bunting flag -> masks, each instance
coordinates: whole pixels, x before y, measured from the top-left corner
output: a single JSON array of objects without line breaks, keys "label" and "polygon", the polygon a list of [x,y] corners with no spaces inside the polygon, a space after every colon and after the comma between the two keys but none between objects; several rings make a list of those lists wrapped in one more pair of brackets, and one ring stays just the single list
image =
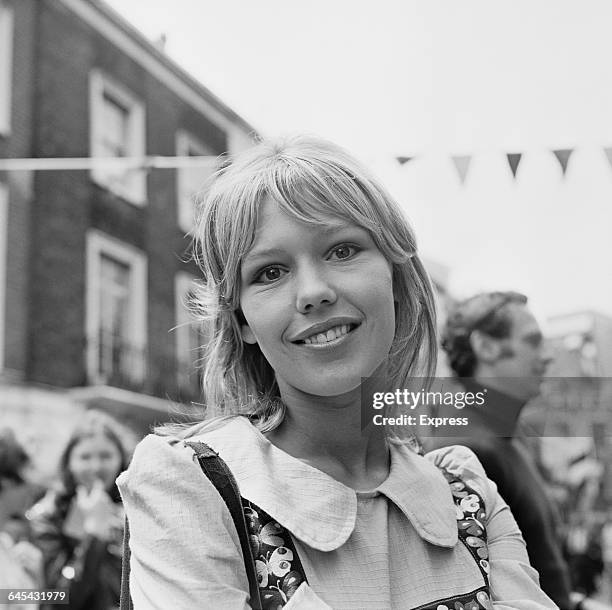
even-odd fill
[{"label": "bunting flag", "polygon": [[571,155],[574,149],[558,149],[553,151],[562,168],[562,175],[565,176],[567,169],[568,163]]},{"label": "bunting flag", "polygon": [[516,178],[516,174],[520,163],[522,158],[522,153],[507,153],[506,155],[508,163],[510,167],[513,177]]},{"label": "bunting flag", "polygon": [[608,147],[603,149],[609,162],[612,167],[612,147]]},{"label": "bunting flag", "polygon": [[471,160],[471,156],[468,155],[464,156],[451,156],[456,168],[462,185],[464,184],[468,171]]},{"label": "bunting flag", "polygon": [[396,158],[397,162],[402,166],[414,159],[414,157],[410,156],[399,156],[397,157]]}]

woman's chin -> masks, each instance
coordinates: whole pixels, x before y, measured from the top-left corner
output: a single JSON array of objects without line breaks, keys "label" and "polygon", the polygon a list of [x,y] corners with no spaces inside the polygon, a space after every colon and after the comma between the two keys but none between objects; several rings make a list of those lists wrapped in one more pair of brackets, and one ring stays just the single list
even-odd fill
[{"label": "woman's chin", "polygon": [[317,383],[310,384],[306,387],[300,388],[304,393],[323,398],[329,398],[342,397],[354,394],[357,399],[360,395],[361,385],[361,377],[352,377],[345,379],[319,379]]}]

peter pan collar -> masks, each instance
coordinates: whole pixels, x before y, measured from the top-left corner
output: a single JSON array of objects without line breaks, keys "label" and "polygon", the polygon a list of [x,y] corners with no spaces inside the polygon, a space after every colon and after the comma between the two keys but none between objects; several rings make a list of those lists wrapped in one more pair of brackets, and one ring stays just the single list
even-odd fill
[{"label": "peter pan collar", "polygon": [[[228,465],[237,481],[242,495],[265,511],[307,545],[321,551],[334,551],[346,542],[355,528],[357,509],[357,493],[323,472],[288,454],[271,443],[244,417],[235,417],[222,426],[206,432],[194,439],[203,441],[214,449]],[[455,510],[448,484],[436,466],[404,445],[391,443],[391,465],[389,477],[375,490],[387,496],[406,516],[422,539],[439,546],[452,547],[458,542]]]}]

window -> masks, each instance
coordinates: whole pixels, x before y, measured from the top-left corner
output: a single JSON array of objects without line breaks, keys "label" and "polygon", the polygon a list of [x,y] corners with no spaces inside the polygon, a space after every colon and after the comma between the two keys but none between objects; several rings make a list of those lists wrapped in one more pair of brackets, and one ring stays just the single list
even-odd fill
[{"label": "window", "polygon": [[[98,70],[93,70],[90,75],[90,152],[92,157],[112,158],[133,157],[141,157],[145,155],[145,128],[144,107],[129,91]],[[92,178],[98,183],[116,194],[137,205],[144,205],[146,198],[146,172],[138,168],[125,169],[119,165],[100,165],[92,170]]]},{"label": "window", "polygon": [[89,382],[95,384],[106,384],[135,389],[141,385],[145,377],[146,349],[146,259],[142,252],[133,247],[118,241],[97,231],[91,230],[87,238],[87,302],[86,323],[87,345],[87,367]]},{"label": "window", "polygon": [[180,390],[186,391],[198,398],[201,391],[200,360],[203,354],[202,347],[206,340],[206,335],[201,331],[201,326],[188,306],[194,295],[195,278],[187,273],[182,272],[177,274],[175,281],[176,309],[176,326],[174,330],[176,339],[176,359],[177,383]]},{"label": "window", "polygon": [[10,134],[11,122],[12,89],[13,47],[13,12],[5,0],[0,0],[0,134]]},{"label": "window", "polygon": [[124,157],[128,155],[128,144],[127,137],[129,126],[129,109],[124,106],[118,101],[106,92],[104,92],[102,105],[103,113],[103,122],[106,128],[101,135],[100,144],[100,149],[102,156],[115,157]]},{"label": "window", "polygon": [[[215,170],[215,164],[191,168],[182,168],[177,170],[177,187],[178,225],[184,232],[190,232],[194,224],[194,196],[201,191],[206,182]],[[192,135],[184,131],[178,131],[176,139],[177,156],[213,156],[214,152]]]},{"label": "window", "polygon": [[8,188],[4,183],[0,182],[0,370],[4,368],[5,346],[5,332],[6,296],[7,292],[6,287],[7,238],[8,218]]}]

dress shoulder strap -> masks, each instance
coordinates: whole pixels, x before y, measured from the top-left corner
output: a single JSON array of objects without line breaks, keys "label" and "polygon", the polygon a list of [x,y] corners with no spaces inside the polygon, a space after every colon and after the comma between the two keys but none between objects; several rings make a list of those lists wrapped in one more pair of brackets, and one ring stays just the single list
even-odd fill
[{"label": "dress shoulder strap", "polygon": [[292,537],[288,531],[265,512],[253,503],[243,498],[242,503],[250,538],[263,608],[275,608],[283,607],[294,594],[302,582],[307,582],[304,570]]},{"label": "dress shoulder strap", "polygon": [[250,533],[246,521],[238,486],[232,473],[227,465],[212,448],[201,442],[186,442],[185,444],[192,448],[203,472],[215,487],[227,506],[237,531],[243,556],[244,563],[249,584],[250,604],[252,608],[258,610],[262,609],[262,603],[255,565],[249,537]]},{"label": "dress shoulder strap", "polygon": [[484,501],[479,493],[462,479],[444,469],[440,469],[449,484],[456,510],[458,534],[460,540],[465,545],[476,562],[480,570],[487,587],[489,586],[489,578],[490,568],[488,560],[489,556],[487,544],[486,519],[486,509]]}]

